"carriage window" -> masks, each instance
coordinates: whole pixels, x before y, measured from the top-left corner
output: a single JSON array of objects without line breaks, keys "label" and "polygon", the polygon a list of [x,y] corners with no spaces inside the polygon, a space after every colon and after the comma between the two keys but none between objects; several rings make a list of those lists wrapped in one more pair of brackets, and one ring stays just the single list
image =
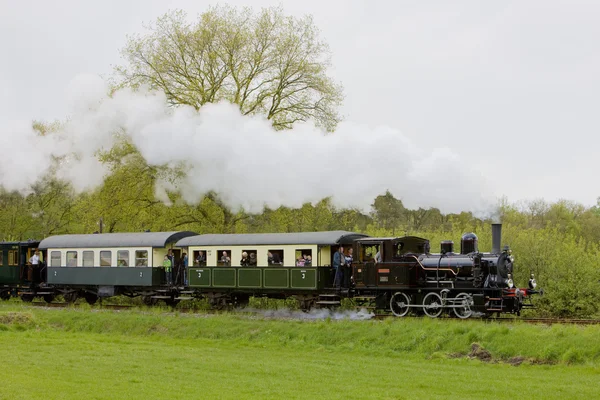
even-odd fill
[{"label": "carriage window", "polygon": [[18,251],[16,250],[9,250],[8,253],[8,265],[18,265]]},{"label": "carriage window", "polygon": [[111,251],[100,251],[100,266],[103,267],[110,267],[112,262],[112,256]]},{"label": "carriage window", "polygon": [[19,265],[19,252],[17,250],[13,250],[13,265]]},{"label": "carriage window", "polygon": [[298,266],[311,266],[312,264],[312,249],[300,249],[295,251],[295,265]]},{"label": "carriage window", "polygon": [[117,265],[120,267],[125,267],[129,266],[129,251],[127,250],[121,250],[117,251]]},{"label": "carriage window", "polygon": [[148,251],[146,250],[137,250],[135,253],[136,260],[135,261],[135,265],[138,267],[147,267],[148,265]]},{"label": "carriage window", "polygon": [[66,254],[67,267],[77,267],[77,252],[75,251],[68,251]]},{"label": "carriage window", "polygon": [[[243,253],[247,253],[247,266],[257,266],[257,251],[254,249],[244,249],[246,250],[242,250],[242,260],[243,258]],[[240,260],[240,265],[242,265],[242,263]]]},{"label": "carriage window", "polygon": [[207,252],[203,250],[198,250],[200,251],[193,251],[193,258],[194,266],[206,266],[207,260]]},{"label": "carriage window", "polygon": [[94,252],[92,251],[83,251],[82,254],[82,263],[83,267],[93,267],[94,265]]},{"label": "carriage window", "polygon": [[218,259],[217,266],[231,266],[231,251],[229,250],[218,250]]},{"label": "carriage window", "polygon": [[61,265],[61,252],[59,251],[52,251],[51,254],[51,266],[54,267],[60,267]]},{"label": "carriage window", "polygon": [[282,250],[268,250],[268,265],[270,266],[274,266],[283,265],[284,255],[284,251]]}]

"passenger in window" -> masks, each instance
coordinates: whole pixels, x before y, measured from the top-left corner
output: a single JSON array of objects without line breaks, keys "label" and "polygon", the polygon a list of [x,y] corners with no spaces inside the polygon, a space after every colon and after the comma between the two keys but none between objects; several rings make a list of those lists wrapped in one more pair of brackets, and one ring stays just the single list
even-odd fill
[{"label": "passenger in window", "polygon": [[257,264],[256,254],[254,253],[250,253],[249,264],[251,266],[256,266]]},{"label": "passenger in window", "polygon": [[231,261],[231,259],[226,251],[223,251],[221,259],[221,261],[224,265],[225,266],[229,266]]},{"label": "passenger in window", "polygon": [[271,265],[281,265],[282,263],[280,258],[278,254],[277,253],[273,253],[269,251],[268,254],[268,264]]},{"label": "passenger in window", "polygon": [[203,251],[199,251],[198,256],[196,259],[196,262],[198,266],[204,266],[206,262],[206,257],[205,259],[204,253]]},{"label": "passenger in window", "polygon": [[300,256],[300,258],[299,256],[296,262],[296,266],[299,267],[304,267],[305,265],[305,261],[304,257]]},{"label": "passenger in window", "polygon": [[243,252],[242,254],[242,258],[240,261],[240,266],[245,267],[249,266],[250,264],[250,260],[249,260],[247,252]]},{"label": "passenger in window", "polygon": [[312,262],[312,260],[311,255],[306,255],[305,258],[305,266],[311,266]]},{"label": "passenger in window", "polygon": [[268,265],[272,265],[273,263],[273,254],[270,252],[268,252]]}]

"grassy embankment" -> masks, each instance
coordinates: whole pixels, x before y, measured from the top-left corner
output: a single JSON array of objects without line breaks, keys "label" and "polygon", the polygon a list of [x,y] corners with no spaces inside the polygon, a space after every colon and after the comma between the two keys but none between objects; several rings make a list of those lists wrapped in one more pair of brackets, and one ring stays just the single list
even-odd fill
[{"label": "grassy embankment", "polygon": [[[155,399],[206,398],[510,398],[520,394],[535,398],[599,398],[600,375],[600,326],[535,326],[518,323],[508,325],[475,321],[413,319],[376,321],[324,320],[277,320],[245,315],[203,315],[168,313],[162,309],[120,312],[62,309],[41,309],[8,303],[0,307],[0,356],[9,379],[2,379],[0,398],[20,399],[141,398]],[[470,358],[473,342],[483,347],[476,358]]]}]

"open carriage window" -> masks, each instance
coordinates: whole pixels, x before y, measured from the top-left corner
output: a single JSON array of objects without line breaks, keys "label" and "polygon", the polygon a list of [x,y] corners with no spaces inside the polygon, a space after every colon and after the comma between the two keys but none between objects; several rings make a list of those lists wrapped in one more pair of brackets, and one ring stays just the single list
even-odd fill
[{"label": "open carriage window", "polygon": [[307,267],[312,266],[312,249],[300,249],[295,251],[295,265],[301,267]]},{"label": "open carriage window", "polygon": [[202,267],[207,265],[207,252],[203,250],[199,250],[197,251],[193,251],[193,260],[194,266],[200,266]]},{"label": "open carriage window", "polygon": [[284,250],[268,250],[267,254],[268,264],[270,266],[279,266],[283,265],[284,254]]},{"label": "open carriage window", "polygon": [[129,265],[129,251],[127,250],[118,250],[117,253],[117,260],[118,264],[116,264],[120,267],[128,267]]},{"label": "open carriage window", "polygon": [[243,266],[248,266],[253,267],[257,266],[257,251],[254,249],[244,249],[246,250],[242,250],[242,257],[240,261],[240,265]]},{"label": "open carriage window", "polygon": [[217,266],[226,267],[232,266],[231,265],[231,251],[229,250],[218,250],[218,257]]},{"label": "open carriage window", "polygon": [[136,250],[135,253],[135,262],[137,267],[147,267],[148,265],[148,251],[146,250]]}]

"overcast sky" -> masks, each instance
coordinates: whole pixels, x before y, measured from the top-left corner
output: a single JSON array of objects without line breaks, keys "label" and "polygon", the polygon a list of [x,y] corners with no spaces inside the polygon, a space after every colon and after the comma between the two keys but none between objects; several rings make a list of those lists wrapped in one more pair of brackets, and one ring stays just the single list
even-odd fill
[{"label": "overcast sky", "polygon": [[[542,197],[550,201],[564,198],[591,205],[600,194],[595,178],[600,165],[600,112],[600,2],[594,1],[337,1],[307,0],[299,1],[229,0],[229,4],[259,7],[281,4],[287,13],[295,15],[311,14],[333,53],[332,75],[344,85],[346,98],[343,110],[346,119],[373,127],[384,125],[400,130],[420,146],[448,147],[461,156],[463,168],[477,168],[492,182],[498,196],[506,195],[511,202]],[[130,33],[143,32],[142,24],[152,21],[170,9],[181,8],[194,16],[216,2],[197,0],[11,1],[0,0],[0,120],[63,119],[68,111],[64,92],[72,78],[81,73],[110,74],[113,66],[121,62],[119,52]],[[394,156],[386,153],[386,143],[381,143],[382,156]]]}]

